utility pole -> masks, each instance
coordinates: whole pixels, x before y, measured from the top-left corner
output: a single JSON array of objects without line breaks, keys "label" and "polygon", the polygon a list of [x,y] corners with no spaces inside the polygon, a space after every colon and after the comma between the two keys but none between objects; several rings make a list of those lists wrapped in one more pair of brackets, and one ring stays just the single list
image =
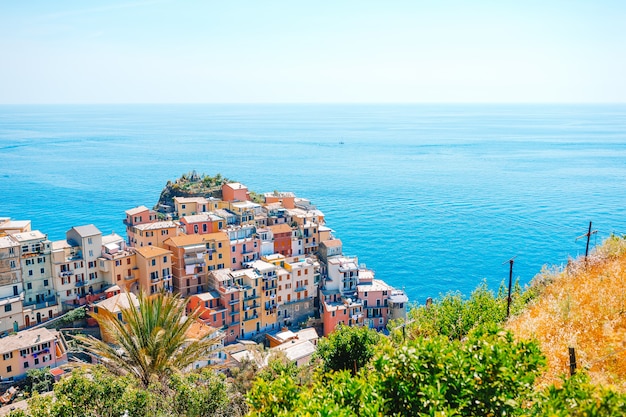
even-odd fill
[{"label": "utility pole", "polygon": [[592,228],[592,223],[590,220],[589,225],[588,231],[587,233],[576,238],[576,240],[581,239],[579,238],[587,237],[586,247],[585,256],[585,260],[587,260],[589,248],[590,240],[591,235],[597,233],[597,230],[591,230]]},{"label": "utility pole", "polygon": [[510,314],[511,295],[512,289],[512,284],[513,268],[514,260],[516,257],[515,255],[514,257],[507,261],[502,264],[504,264],[508,262],[510,264],[509,277],[508,287],[507,308],[507,318],[509,318]]}]

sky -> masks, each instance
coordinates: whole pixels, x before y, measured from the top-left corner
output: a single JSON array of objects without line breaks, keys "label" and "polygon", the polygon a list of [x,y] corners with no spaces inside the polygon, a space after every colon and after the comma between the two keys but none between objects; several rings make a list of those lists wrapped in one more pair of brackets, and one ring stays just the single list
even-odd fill
[{"label": "sky", "polygon": [[463,0],[365,0],[303,1],[297,0],[113,1],[20,1],[0,0],[0,104],[109,103],[621,103],[626,102],[626,0],[579,0]]}]

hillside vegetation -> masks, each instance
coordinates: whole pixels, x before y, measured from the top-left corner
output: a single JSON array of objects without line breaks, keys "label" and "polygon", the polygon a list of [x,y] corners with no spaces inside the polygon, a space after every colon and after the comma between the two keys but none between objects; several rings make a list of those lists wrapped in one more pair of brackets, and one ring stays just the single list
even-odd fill
[{"label": "hillside vegetation", "polygon": [[560,375],[569,374],[569,360],[568,347],[574,347],[577,361],[577,369],[587,370],[592,382],[605,385],[609,384],[622,392],[626,391],[626,239],[614,236],[605,241],[587,260],[583,258],[570,262],[563,271],[545,270],[534,279],[533,286],[539,289],[540,296],[527,306],[520,315],[511,319],[506,326],[519,339],[536,339],[547,362],[547,369],[540,378],[539,383],[545,385],[557,382]]},{"label": "hillside vegetation", "polygon": [[[626,335],[624,277],[626,258],[626,239],[614,236],[610,238],[587,259],[572,260],[564,270],[543,270],[526,289],[516,284],[512,295],[511,318],[506,318],[507,296],[503,286],[495,293],[484,282],[467,298],[455,292],[442,295],[428,305],[411,307],[407,320],[390,322],[388,338],[364,327],[340,327],[328,337],[321,339],[311,365],[299,368],[282,357],[269,357],[268,366],[260,370],[250,362],[223,375],[208,369],[196,370],[172,369],[160,378],[143,380],[130,371],[120,376],[106,367],[88,367],[65,378],[54,387],[54,396],[33,396],[29,402],[29,411],[13,411],[10,417],[118,416],[125,412],[136,417],[161,416],[232,416],[408,416],[435,417],[468,416],[557,417],[580,416],[614,417],[626,415]],[[569,376],[569,346],[576,348],[578,368],[575,376]],[[109,366],[126,358],[111,356]]]}]

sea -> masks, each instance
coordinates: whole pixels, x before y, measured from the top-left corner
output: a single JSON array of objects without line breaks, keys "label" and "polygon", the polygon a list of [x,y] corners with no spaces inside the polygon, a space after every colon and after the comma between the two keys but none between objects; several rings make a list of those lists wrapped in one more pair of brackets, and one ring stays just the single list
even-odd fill
[{"label": "sea", "polygon": [[326,216],[327,224],[343,242],[345,255],[355,256],[381,279],[405,291],[414,304],[457,290],[467,296],[484,281],[494,290],[509,278],[509,260],[514,257],[513,276],[524,286],[544,268],[558,268],[585,252],[587,228],[592,221],[591,250],[612,234],[626,234],[626,105],[487,105],[299,104],[235,105],[0,105],[0,216],[32,221],[32,228],[41,230],[52,240],[61,240],[70,227],[94,223],[102,232],[124,234],[124,210],[140,205],[154,206],[165,183],[191,171],[213,175],[218,173],[257,192],[289,191],[314,203]]}]

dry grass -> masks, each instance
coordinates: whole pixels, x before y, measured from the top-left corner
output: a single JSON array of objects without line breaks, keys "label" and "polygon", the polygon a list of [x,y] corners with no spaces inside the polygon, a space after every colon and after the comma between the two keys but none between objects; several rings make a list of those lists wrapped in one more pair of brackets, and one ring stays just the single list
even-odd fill
[{"label": "dry grass", "polygon": [[539,381],[540,385],[558,383],[559,375],[569,374],[569,362],[568,347],[575,347],[578,368],[586,368],[594,383],[611,385],[622,392],[626,392],[626,240],[612,236],[586,260],[582,258],[569,263],[564,271],[544,271],[535,278],[532,285],[541,287],[540,296],[520,315],[509,320],[506,327],[522,338],[537,338],[547,359],[547,369]]}]

